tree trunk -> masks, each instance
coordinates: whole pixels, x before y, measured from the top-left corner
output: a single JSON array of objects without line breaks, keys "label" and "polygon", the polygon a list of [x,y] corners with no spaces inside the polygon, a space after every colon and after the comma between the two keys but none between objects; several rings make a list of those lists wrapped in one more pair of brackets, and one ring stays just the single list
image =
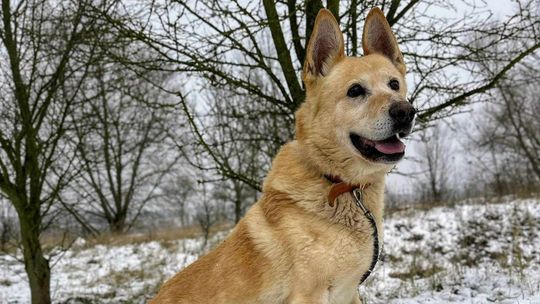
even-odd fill
[{"label": "tree trunk", "polygon": [[238,198],[235,202],[235,224],[239,222],[242,216],[241,200],[239,199]]},{"label": "tree trunk", "polygon": [[126,224],[126,214],[123,212],[118,212],[111,220],[109,224],[111,232],[116,233],[121,233],[125,232]]},{"label": "tree trunk", "polygon": [[50,292],[50,271],[49,262],[43,255],[43,253],[39,238],[39,226],[41,222],[39,215],[39,211],[35,212],[25,210],[23,214],[19,214],[20,225],[21,229],[21,239],[23,247],[24,261],[31,291],[31,304],[47,304],[51,303]]},{"label": "tree trunk", "polygon": [[306,0],[305,3],[306,16],[305,18],[306,22],[305,33],[305,37],[306,43],[305,41],[306,48],[309,43],[310,36],[314,26],[316,17],[320,9],[324,7],[321,0]]},{"label": "tree trunk", "polygon": [[331,12],[339,23],[340,19],[339,12],[339,0],[328,0],[327,3],[327,9],[331,11]]}]

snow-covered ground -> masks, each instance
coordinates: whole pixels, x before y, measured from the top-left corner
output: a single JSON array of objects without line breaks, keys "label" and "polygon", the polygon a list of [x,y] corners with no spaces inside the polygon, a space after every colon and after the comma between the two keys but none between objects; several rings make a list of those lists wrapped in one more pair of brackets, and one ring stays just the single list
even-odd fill
[{"label": "snow-covered ground", "polygon": [[454,208],[442,207],[424,211],[412,210],[394,214],[385,221],[385,260],[361,290],[368,303],[540,303],[540,202],[536,200],[516,200],[502,204],[466,204]]},{"label": "snow-covered ground", "polygon": [[[424,211],[411,210],[394,213],[386,218],[384,260],[360,290],[365,303],[540,303],[540,200],[522,199],[499,204],[468,203],[455,207],[439,207]],[[66,303],[145,303],[155,292],[162,281],[196,259],[202,248],[200,240],[189,239],[172,241],[155,241],[118,246],[106,245],[89,246],[80,240],[59,259],[55,260],[52,270],[52,294],[55,302]],[[23,265],[12,256],[0,254],[0,303],[29,303],[29,292]]]}]

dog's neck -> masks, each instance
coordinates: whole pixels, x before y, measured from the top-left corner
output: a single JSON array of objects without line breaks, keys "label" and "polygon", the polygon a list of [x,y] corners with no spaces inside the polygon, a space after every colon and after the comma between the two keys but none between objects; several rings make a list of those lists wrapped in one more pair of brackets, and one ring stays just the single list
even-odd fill
[{"label": "dog's neck", "polygon": [[[321,172],[320,168],[306,159],[305,155],[297,141],[293,141],[282,148],[276,157],[273,163],[272,168],[267,177],[264,184],[263,191],[268,192],[277,191],[286,195],[299,206],[312,212],[324,214],[328,212],[329,204],[328,196],[335,183],[328,180],[325,176],[326,172]],[[352,185],[356,186],[371,185],[366,190],[368,196],[374,198],[366,201],[366,207],[373,210],[377,217],[382,216],[382,197],[384,192],[385,172],[377,172],[363,177]]]}]

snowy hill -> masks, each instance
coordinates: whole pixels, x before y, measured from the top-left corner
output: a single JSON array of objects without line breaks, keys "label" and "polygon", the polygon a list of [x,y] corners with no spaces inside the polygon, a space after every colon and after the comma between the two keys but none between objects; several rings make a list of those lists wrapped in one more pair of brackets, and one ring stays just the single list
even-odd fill
[{"label": "snowy hill", "polygon": [[[427,210],[415,210],[401,211],[387,216],[384,225],[385,240],[383,261],[379,263],[375,272],[359,290],[366,303],[540,303],[540,200],[520,199],[497,204],[482,204],[470,202],[456,207],[440,207]],[[142,242],[119,246],[109,245],[99,245],[91,246],[80,240],[60,257],[53,257],[51,286],[54,301],[58,303],[111,303],[128,302],[143,303],[154,294],[162,281],[196,259],[202,249],[202,241],[198,239]],[[23,265],[12,256],[0,254],[0,303],[29,303],[29,292]],[[226,235],[222,232],[213,240],[214,244]]]}]

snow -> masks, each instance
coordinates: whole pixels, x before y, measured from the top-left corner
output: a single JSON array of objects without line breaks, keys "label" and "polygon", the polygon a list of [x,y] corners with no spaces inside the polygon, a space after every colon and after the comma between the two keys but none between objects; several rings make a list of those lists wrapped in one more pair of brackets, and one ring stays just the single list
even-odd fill
[{"label": "snow", "polygon": [[[383,261],[379,263],[375,271],[359,290],[365,303],[540,303],[540,200],[528,199],[515,199],[492,204],[470,201],[455,207],[439,207],[427,210],[407,210],[387,215],[384,224],[385,243]],[[78,239],[70,249],[59,259],[53,260],[51,288],[54,303],[112,303],[125,302],[144,303],[152,296],[163,281],[196,259],[203,250],[201,239],[143,242],[119,246],[111,245],[92,245],[84,239]],[[30,294],[23,265],[13,256],[0,253],[0,303],[28,303]],[[223,232],[213,239],[210,246],[224,237]]]},{"label": "snow", "polygon": [[540,303],[540,203],[536,200],[517,200],[501,204],[468,204],[453,208],[441,207],[422,212],[414,210],[397,213],[385,221],[385,261],[361,290],[369,303],[485,303],[489,302],[506,303]]}]

